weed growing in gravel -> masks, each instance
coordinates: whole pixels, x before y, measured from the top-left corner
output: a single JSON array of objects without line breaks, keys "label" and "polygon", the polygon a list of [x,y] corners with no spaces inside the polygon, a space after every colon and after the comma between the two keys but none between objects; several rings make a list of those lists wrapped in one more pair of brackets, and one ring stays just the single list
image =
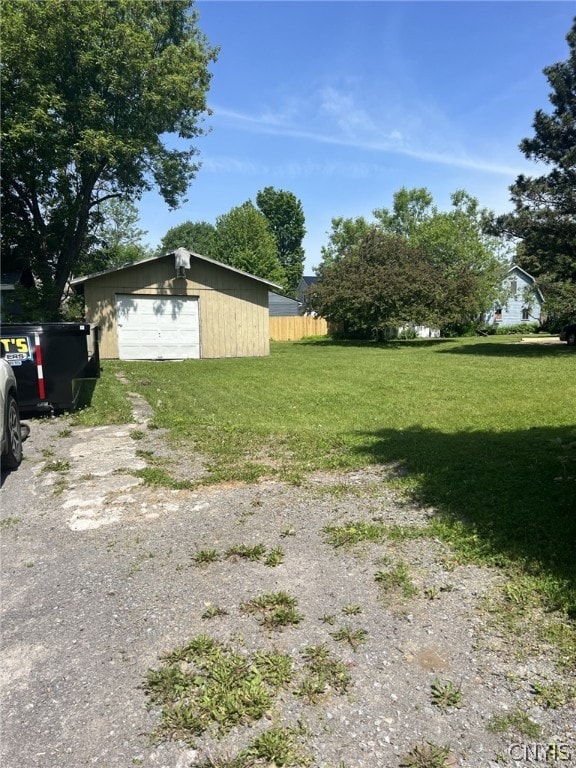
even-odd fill
[{"label": "weed growing in gravel", "polygon": [[291,526],[286,527],[288,528],[283,529],[283,531],[281,531],[280,536],[282,538],[293,536],[296,534],[296,529]]},{"label": "weed growing in gravel", "polygon": [[44,465],[41,472],[65,472],[69,471],[70,467],[70,462],[66,460],[54,460]]},{"label": "weed growing in gravel", "polygon": [[233,727],[260,719],[271,706],[273,697],[279,688],[288,684],[292,674],[290,658],[278,654],[254,654],[250,656],[242,656],[204,634],[194,638],[186,645],[161,658],[164,663],[158,670],[149,670],[144,685],[151,704],[161,708],[159,725],[154,734],[155,739],[180,739],[192,746],[194,739],[209,730],[218,735],[224,735]]},{"label": "weed growing in gravel", "polygon": [[219,552],[215,549],[203,549],[198,551],[193,555],[192,559],[195,564],[200,566],[203,565],[219,561],[220,557]]},{"label": "weed growing in gravel", "polygon": [[432,742],[427,742],[415,746],[412,750],[402,757],[399,765],[403,768],[451,768],[457,764],[454,756],[449,746],[441,746],[437,745]]},{"label": "weed growing in gravel", "polygon": [[66,438],[71,436],[72,434],[72,430],[68,428],[67,428],[60,430],[58,433],[58,437],[61,438]]},{"label": "weed growing in gravel", "polygon": [[335,614],[328,614],[328,613],[321,616],[319,620],[323,623],[331,625],[334,625],[336,619]]},{"label": "weed growing in gravel", "polygon": [[20,518],[12,516],[0,520],[0,529],[8,528],[12,526],[16,526],[20,522]]},{"label": "weed growing in gravel", "polygon": [[355,629],[349,625],[345,625],[334,632],[330,633],[333,638],[337,641],[343,641],[348,643],[355,652],[360,645],[366,642],[368,633],[365,629],[359,628]]},{"label": "weed growing in gravel", "polygon": [[202,619],[210,619],[214,618],[228,615],[228,611],[226,609],[216,606],[208,606],[201,616]]},{"label": "weed growing in gravel", "polygon": [[250,546],[242,544],[231,546],[225,553],[225,557],[229,558],[236,557],[252,561],[260,561],[266,552],[266,547],[261,544]]},{"label": "weed growing in gravel", "polygon": [[283,549],[279,545],[270,550],[266,556],[265,563],[268,567],[276,567],[284,562],[284,553]]},{"label": "weed growing in gravel", "polygon": [[345,615],[357,615],[362,613],[362,606],[353,604],[349,604],[342,607],[342,613]]},{"label": "weed growing in gravel", "polygon": [[330,651],[325,644],[305,647],[304,654],[306,674],[299,686],[293,693],[297,696],[306,699],[309,703],[314,704],[331,690],[334,690],[340,694],[346,693],[351,683],[351,678],[347,666],[342,662],[332,657]]},{"label": "weed growing in gravel", "polygon": [[488,730],[494,733],[512,733],[529,738],[537,738],[541,735],[542,729],[540,725],[536,723],[522,710],[517,709],[505,713],[501,715],[496,715],[490,718],[488,725]]},{"label": "weed growing in gravel", "polygon": [[411,525],[402,526],[398,525],[388,525],[376,520],[377,521],[349,521],[341,525],[326,525],[323,530],[329,543],[334,547],[349,546],[362,542],[369,542],[378,543],[385,540],[400,541],[429,537],[433,534],[428,528]]},{"label": "weed growing in gravel", "polygon": [[146,485],[169,488],[173,490],[184,490],[194,488],[194,482],[186,480],[177,480],[164,470],[158,467],[147,467],[130,471],[131,474],[142,479]]},{"label": "weed growing in gravel", "polygon": [[557,709],[565,705],[573,700],[575,696],[575,690],[558,682],[547,684],[536,682],[532,684],[532,692],[535,696],[536,702],[542,707],[548,709]]},{"label": "weed growing in gravel", "polygon": [[298,602],[296,598],[283,591],[273,593],[266,593],[248,602],[241,605],[241,610],[246,613],[257,615],[260,622],[263,626],[269,629],[281,629],[286,626],[299,624],[303,619],[303,615],[299,614],[296,608]]},{"label": "weed growing in gravel", "polygon": [[432,702],[443,711],[449,708],[460,708],[462,705],[462,699],[461,686],[456,686],[450,681],[442,682],[436,677],[431,686],[432,698]]},{"label": "weed growing in gravel", "polygon": [[408,568],[403,561],[399,561],[392,570],[387,572],[379,571],[375,574],[374,578],[385,591],[400,590],[403,597],[408,598],[412,597],[418,594],[418,590],[412,581]]},{"label": "weed growing in gravel", "polygon": [[558,654],[557,662],[558,666],[561,670],[572,670],[576,669],[576,623],[561,619],[559,620],[552,620],[539,628],[539,635],[540,639],[555,646]]},{"label": "weed growing in gravel", "polygon": [[264,765],[287,766],[307,766],[311,764],[310,758],[303,750],[300,744],[301,733],[300,729],[292,728],[275,728],[261,734],[253,740],[243,753],[249,761],[246,765],[251,766],[265,760]]},{"label": "weed growing in gravel", "polygon": [[64,477],[59,477],[53,486],[53,495],[58,496],[62,495],[69,486],[68,480]]},{"label": "weed growing in gravel", "polygon": [[129,435],[132,439],[137,441],[145,439],[146,435],[146,433],[142,430],[135,429],[130,431]]}]

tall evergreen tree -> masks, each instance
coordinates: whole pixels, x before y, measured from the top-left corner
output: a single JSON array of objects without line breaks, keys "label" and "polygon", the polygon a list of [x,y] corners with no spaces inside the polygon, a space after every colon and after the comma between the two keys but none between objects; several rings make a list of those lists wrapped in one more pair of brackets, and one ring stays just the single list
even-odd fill
[{"label": "tall evergreen tree", "polygon": [[514,211],[496,219],[496,229],[520,241],[517,262],[536,277],[545,298],[545,306],[551,327],[556,327],[569,318],[576,316],[576,17],[567,38],[569,53],[568,59],[543,69],[551,88],[549,98],[553,109],[548,113],[542,110],[536,112],[533,124],[534,136],[523,140],[519,145],[526,158],[545,164],[550,170],[543,175],[530,177],[521,174],[510,188]]}]

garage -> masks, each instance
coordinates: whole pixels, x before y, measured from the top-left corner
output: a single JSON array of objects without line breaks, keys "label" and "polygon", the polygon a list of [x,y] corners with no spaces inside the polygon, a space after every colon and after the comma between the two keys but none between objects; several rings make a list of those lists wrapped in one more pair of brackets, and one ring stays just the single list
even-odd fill
[{"label": "garage", "polygon": [[116,295],[116,317],[118,332],[119,359],[124,360],[151,360],[200,358],[200,345],[198,297],[169,297],[158,295]]},{"label": "garage", "polygon": [[72,280],[72,288],[84,297],[85,321],[100,328],[100,358],[105,359],[142,360],[170,360],[261,356],[268,355],[270,338],[268,300],[269,291],[280,291],[279,287],[267,280],[179,247],[173,252]]}]

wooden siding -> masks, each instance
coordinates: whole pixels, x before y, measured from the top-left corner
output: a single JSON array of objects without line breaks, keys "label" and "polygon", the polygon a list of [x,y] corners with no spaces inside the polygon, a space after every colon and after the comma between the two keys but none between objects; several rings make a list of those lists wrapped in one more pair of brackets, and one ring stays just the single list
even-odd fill
[{"label": "wooden siding", "polygon": [[187,280],[175,278],[175,258],[171,255],[86,280],[84,287],[87,322],[98,325],[101,330],[100,354],[103,359],[118,358],[118,349],[115,306],[117,294],[137,294],[199,297],[200,353],[202,358],[261,356],[269,354],[268,300],[268,287],[264,284],[221,267],[192,258]]},{"label": "wooden siding", "polygon": [[270,334],[270,338],[275,341],[298,340],[308,336],[328,335],[328,326],[327,322],[324,318],[308,316],[289,316],[287,317],[270,317],[269,322]]}]

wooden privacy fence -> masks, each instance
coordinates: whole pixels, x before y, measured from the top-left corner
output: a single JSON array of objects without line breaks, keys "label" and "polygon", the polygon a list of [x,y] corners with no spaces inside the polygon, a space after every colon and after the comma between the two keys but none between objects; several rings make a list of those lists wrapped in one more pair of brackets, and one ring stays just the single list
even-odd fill
[{"label": "wooden privacy fence", "polygon": [[278,341],[298,340],[308,336],[318,336],[327,335],[328,331],[328,326],[327,322],[324,318],[309,316],[280,316],[280,317],[269,317],[269,334],[271,340]]}]

